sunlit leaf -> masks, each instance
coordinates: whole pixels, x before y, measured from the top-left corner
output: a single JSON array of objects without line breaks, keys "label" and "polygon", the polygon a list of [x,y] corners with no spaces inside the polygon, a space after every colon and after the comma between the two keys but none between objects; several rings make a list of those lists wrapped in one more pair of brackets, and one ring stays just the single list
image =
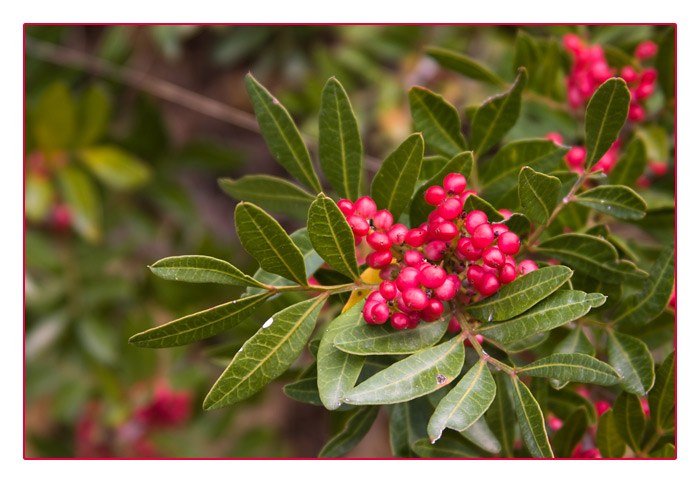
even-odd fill
[{"label": "sunlit leaf", "polygon": [[107,145],[85,147],[78,152],[78,156],[82,161],[100,181],[115,189],[127,190],[141,187],[149,181],[151,174],[150,168],[141,160],[137,158],[132,154],[116,146]]},{"label": "sunlit leaf", "polygon": [[111,106],[109,97],[106,89],[100,85],[90,85],[83,93],[78,104],[77,114],[76,139],[77,146],[86,146],[93,143],[101,138],[107,128],[111,112]]},{"label": "sunlit leaf", "polygon": [[76,121],[76,108],[67,85],[57,82],[44,89],[37,105],[32,114],[31,123],[31,129],[38,145],[45,153],[50,154],[56,151],[70,147],[75,135]]},{"label": "sunlit leaf", "polygon": [[96,242],[101,236],[100,224],[102,215],[99,197],[93,181],[79,168],[72,166],[66,166],[58,172],[59,187],[64,200],[70,208],[72,225],[79,234],[89,241]]}]

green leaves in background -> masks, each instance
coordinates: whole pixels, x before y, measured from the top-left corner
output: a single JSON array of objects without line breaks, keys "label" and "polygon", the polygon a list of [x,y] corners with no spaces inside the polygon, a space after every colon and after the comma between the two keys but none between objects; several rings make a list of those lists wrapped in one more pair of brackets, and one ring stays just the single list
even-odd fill
[{"label": "green leaves in background", "polygon": [[549,219],[558,202],[561,189],[561,183],[558,178],[537,172],[525,165],[521,170],[519,175],[518,186],[519,199],[528,218],[541,225],[545,225]]},{"label": "green leaves in background", "polygon": [[262,284],[244,273],[226,261],[206,256],[193,255],[189,256],[178,256],[163,258],[148,267],[156,275],[164,279],[196,283],[214,283],[245,286],[253,286],[262,287]]},{"label": "green leaves in background", "polygon": [[636,395],[625,392],[619,395],[614,404],[613,409],[613,421],[618,434],[636,453],[640,452],[643,437],[645,432],[646,422],[644,412],[641,403],[640,398]]},{"label": "green leaves in background", "polygon": [[[379,325],[360,324],[337,333],[333,342],[337,348],[350,354],[365,355],[411,354],[433,346],[443,337],[447,329],[451,314],[438,322],[422,323],[414,329],[398,331],[387,324]],[[360,306],[365,305],[360,302]]]},{"label": "green leaves in background", "polygon": [[432,148],[451,157],[455,156],[466,149],[466,143],[461,132],[461,124],[457,110],[441,96],[432,92],[426,88],[415,86],[409,92],[410,111],[415,125],[418,131],[422,132],[427,146]]},{"label": "green leaves in background", "polygon": [[468,57],[453,51],[436,47],[428,47],[425,52],[442,66],[475,80],[484,81],[497,86],[502,86],[505,82],[478,62]]},{"label": "green leaves in background", "polygon": [[525,69],[520,69],[515,81],[511,87],[505,92],[487,99],[476,111],[472,123],[469,144],[474,153],[477,157],[494,145],[515,125],[520,114],[522,92],[527,82],[527,73]]},{"label": "green leaves in background", "polygon": [[621,458],[624,456],[626,445],[624,441],[617,432],[613,410],[608,410],[602,414],[599,420],[596,432],[595,443],[603,458]]},{"label": "green leaves in background", "polygon": [[149,167],[130,153],[116,146],[105,145],[82,148],[77,154],[80,159],[97,178],[108,186],[120,190],[127,190],[141,187],[149,181],[151,174]]},{"label": "green leaves in background", "polygon": [[466,307],[467,312],[474,317],[482,321],[503,321],[522,313],[561,287],[573,274],[572,270],[564,266],[553,266],[542,268],[521,276],[511,283],[503,287],[495,294]]},{"label": "green leaves in background", "polygon": [[645,344],[637,338],[611,330],[608,333],[607,351],[609,364],[614,367],[623,378],[619,385],[626,391],[634,394],[645,395],[653,386],[655,377],[654,370],[654,362],[651,353]]},{"label": "green leaves in background", "polygon": [[87,146],[99,140],[106,130],[110,118],[111,110],[111,105],[107,90],[102,85],[91,85],[85,89],[78,104],[77,114],[76,143],[77,146]]},{"label": "green leaves in background", "polygon": [[635,187],[639,178],[644,173],[647,163],[647,156],[645,144],[640,138],[636,137],[626,146],[624,154],[615,164],[609,175],[609,183],[615,185],[626,185],[631,187]]},{"label": "green leaves in background", "polygon": [[343,401],[349,404],[361,405],[372,404],[391,404],[411,400],[437,390],[448,384],[458,376],[464,362],[464,347],[462,339],[458,336],[437,346],[429,348],[407,357],[374,375],[345,394]]},{"label": "green leaves in background", "polygon": [[73,166],[66,166],[58,172],[59,187],[63,198],[70,208],[72,225],[77,232],[88,241],[93,242],[98,241],[101,235],[100,225],[102,216],[99,196],[92,180],[80,169]]},{"label": "green leaves in background", "polygon": [[676,30],[675,26],[669,26],[662,36],[659,44],[659,48],[656,57],[656,69],[658,73],[660,87],[664,93],[667,100],[675,99],[676,95],[675,91],[676,87]]},{"label": "green leaves in background", "polygon": [[308,341],[314,328],[320,310],[327,298],[325,294],[318,297],[295,304],[277,313],[266,322],[259,331],[245,343],[213,386],[205,399],[203,406],[205,410],[215,409],[233,404],[248,397],[257,392],[272,380],[284,373],[300,354]]},{"label": "green leaves in background", "polygon": [[543,414],[538,403],[526,385],[516,377],[512,375],[511,380],[514,405],[520,429],[521,436],[526,447],[532,456],[538,458],[553,458],[554,456],[547,436]]},{"label": "green leaves in background", "polygon": [[309,206],[314,199],[313,195],[284,179],[266,175],[247,175],[235,180],[228,178],[219,178],[218,183],[222,190],[235,199],[253,203],[268,211],[285,214],[301,219],[306,219]]},{"label": "green leaves in background", "polygon": [[513,65],[513,70],[517,73],[519,67],[525,67],[530,74],[534,76],[534,74],[537,70],[541,56],[541,51],[537,42],[530,34],[522,30],[518,30],[515,41]]},{"label": "green leaves in background", "polygon": [[274,158],[291,174],[314,192],[317,193],[321,191],[321,186],[312,164],[308,150],[299,132],[287,110],[249,73],[245,80],[246,89],[253,104],[256,116],[263,136]]},{"label": "green leaves in background", "polygon": [[627,186],[619,185],[604,185],[590,189],[576,196],[573,201],[579,204],[613,216],[620,219],[627,220],[637,220],[643,218],[646,213],[646,203],[636,192]]},{"label": "green leaves in background", "polygon": [[585,142],[586,156],[585,167],[588,171],[609,150],[626,121],[629,109],[630,99],[630,93],[624,80],[620,78],[611,78],[602,84],[595,92],[591,98],[586,110],[585,123]]},{"label": "green leaves in background", "polygon": [[257,260],[263,270],[280,275],[301,285],[307,286],[304,259],[301,252],[277,221],[258,207],[250,203],[242,202],[236,206],[235,215],[236,229],[241,243],[246,251]]},{"label": "green leaves in background", "polygon": [[611,366],[586,354],[559,354],[555,353],[540,359],[523,367],[518,368],[518,373],[538,377],[543,377],[572,382],[589,383],[600,385],[612,385],[620,382],[620,376]]},{"label": "green leaves in background", "polygon": [[318,456],[320,458],[338,458],[356,446],[369,431],[379,411],[379,406],[366,406],[356,409],[354,414],[349,418],[341,432],[336,435],[323,447]]},{"label": "green leaves in background", "polygon": [[576,446],[584,436],[587,429],[587,425],[586,421],[585,412],[582,408],[579,408],[568,417],[564,422],[561,428],[557,430],[552,439],[552,447],[557,458],[570,458]]},{"label": "green leaves in background", "polygon": [[[676,353],[674,350],[666,359],[656,372],[656,381],[653,388],[649,393],[648,399],[650,412],[650,422],[653,428],[657,430],[666,430],[670,429],[663,424],[672,413],[675,406],[676,390],[675,378],[676,376]],[[673,421],[675,427],[675,418]]]},{"label": "green leaves in background", "polygon": [[463,439],[450,434],[432,444],[429,439],[421,439],[416,441],[411,447],[412,451],[422,458],[480,458],[482,455],[472,447]]},{"label": "green leaves in background", "polygon": [[24,202],[25,216],[30,220],[37,222],[44,220],[49,214],[54,202],[54,192],[53,187],[50,181],[47,177],[33,174],[27,171],[25,179],[25,191]]},{"label": "green leaves in background", "polygon": [[335,191],[342,197],[353,201],[359,198],[363,175],[362,154],[362,144],[357,121],[346,92],[338,80],[330,77],[323,90],[319,118],[319,157],[321,168],[326,178]]},{"label": "green leaves in background", "polygon": [[345,217],[333,200],[320,193],[311,206],[308,213],[307,229],[311,243],[317,253],[334,269],[356,280],[360,278],[356,255],[356,251],[353,233]]},{"label": "green leaves in background", "polygon": [[371,196],[376,203],[379,210],[386,209],[390,211],[396,221],[401,215],[411,199],[421,168],[424,150],[424,142],[421,134],[417,133],[410,136],[393,152],[384,160],[371,185]]},{"label": "green leaves in background", "polygon": [[189,315],[152,329],[136,334],[130,338],[129,342],[140,347],[161,348],[185,345],[203,339],[210,337],[231,328],[252,314],[257,307],[270,297],[271,293],[267,292],[261,294],[226,303],[194,314]]},{"label": "green leaves in background", "polygon": [[76,125],[76,108],[67,85],[57,82],[45,89],[32,115],[31,128],[37,144],[44,153],[49,155],[57,151],[70,147],[75,135]]}]

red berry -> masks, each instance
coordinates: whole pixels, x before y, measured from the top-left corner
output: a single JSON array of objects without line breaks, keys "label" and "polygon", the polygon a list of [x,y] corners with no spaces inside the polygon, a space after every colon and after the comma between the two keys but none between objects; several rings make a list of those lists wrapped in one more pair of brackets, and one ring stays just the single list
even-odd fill
[{"label": "red berry", "polygon": [[390,316],[390,311],[387,305],[383,303],[377,302],[372,308],[370,312],[371,317],[375,324],[382,324],[388,320]]},{"label": "red berry", "polygon": [[576,146],[570,149],[569,152],[565,155],[565,159],[570,166],[578,166],[582,165],[585,160],[586,153],[585,148]]},{"label": "red berry", "polygon": [[391,315],[391,324],[393,328],[399,330],[403,330],[408,328],[410,323],[408,316],[402,313],[398,312]]},{"label": "red berry", "polygon": [[353,214],[355,210],[355,206],[354,205],[350,200],[344,199],[340,199],[337,204],[342,213],[347,217]]},{"label": "red berry", "polygon": [[580,108],[583,104],[583,97],[580,91],[574,87],[569,87],[567,94],[569,104],[574,108]]},{"label": "red berry", "polygon": [[401,269],[398,264],[393,263],[381,269],[379,275],[382,280],[395,280],[400,272]]},{"label": "red berry", "polygon": [[458,234],[458,230],[456,226],[453,222],[449,221],[444,221],[439,224],[434,230],[434,234],[437,239],[447,242],[452,240]]},{"label": "red berry", "polygon": [[387,233],[389,236],[393,245],[397,246],[402,245],[404,241],[407,233],[408,233],[408,229],[404,225],[400,224],[396,224]]},{"label": "red berry", "polygon": [[635,50],[635,57],[641,60],[645,60],[652,57],[656,55],[658,48],[654,42],[650,41],[645,41],[640,43]]},{"label": "red berry", "polygon": [[393,217],[388,210],[381,210],[375,214],[373,219],[373,223],[376,229],[385,231],[391,229],[393,222]]},{"label": "red berry", "polygon": [[491,273],[485,273],[478,287],[476,287],[478,292],[484,297],[489,296],[497,292],[500,287],[500,283],[495,275]]},{"label": "red berry", "polygon": [[642,100],[647,98],[653,94],[655,88],[653,84],[640,84],[635,91],[635,96],[636,100]]},{"label": "red berry", "polygon": [[665,162],[655,161],[649,161],[649,168],[654,175],[658,177],[664,176],[668,170],[668,166]]},{"label": "red berry", "polygon": [[493,223],[492,228],[494,233],[494,237],[498,238],[500,235],[504,233],[509,231],[508,227],[506,225],[499,223]]},{"label": "red berry", "polygon": [[382,302],[382,303],[386,302],[386,299],[382,296],[380,291],[379,290],[375,290],[367,297],[367,301],[369,301]]},{"label": "red berry", "polygon": [[475,261],[481,258],[483,251],[474,247],[471,239],[467,238],[461,238],[458,242],[457,251],[467,259],[471,261]]},{"label": "red berry", "polygon": [[427,305],[421,312],[421,317],[424,321],[428,322],[432,322],[438,320],[442,315],[444,311],[444,308],[441,302],[435,299],[430,299]]},{"label": "red berry", "polygon": [[380,285],[379,290],[380,294],[387,300],[391,300],[395,298],[398,292],[395,282],[391,281],[383,281]]},{"label": "red berry", "polygon": [[579,37],[574,34],[565,34],[563,37],[563,44],[566,49],[573,53],[578,53],[581,49],[581,41]]},{"label": "red berry", "polygon": [[515,260],[512,256],[508,255],[506,257],[505,263],[511,265],[515,268],[517,267],[517,264]]},{"label": "red berry", "polygon": [[519,265],[518,266],[518,272],[520,275],[524,275],[538,269],[538,267],[534,261],[527,259],[522,261],[521,261]]},{"label": "red berry", "polygon": [[396,286],[402,293],[410,288],[415,288],[419,286],[419,277],[420,273],[418,269],[411,267],[405,267],[399,274],[396,280]]},{"label": "red berry", "polygon": [[446,244],[442,241],[438,240],[434,240],[425,245],[424,250],[424,254],[427,259],[432,261],[436,261],[441,259],[445,256],[447,248]]},{"label": "red berry", "polygon": [[354,236],[354,240],[355,246],[359,246],[362,242],[364,238],[361,236]]},{"label": "red berry", "polygon": [[386,233],[375,231],[367,236],[367,242],[374,250],[379,251],[387,251],[391,249],[392,245],[388,235]]},{"label": "red berry", "polygon": [[405,243],[410,246],[415,247],[419,247],[423,245],[427,241],[428,235],[426,231],[419,228],[415,228],[408,231],[405,238]]},{"label": "red berry", "polygon": [[559,145],[563,145],[563,138],[560,133],[554,132],[552,132],[545,135],[544,138],[550,140]]},{"label": "red berry", "polygon": [[409,288],[402,292],[402,298],[405,304],[412,310],[421,310],[427,307],[429,303],[429,300],[425,292],[418,288]]},{"label": "red berry", "polygon": [[607,65],[608,64],[604,61],[598,61],[593,64],[590,69],[591,76],[596,83],[601,83],[608,79],[608,78],[612,77],[612,73]]},{"label": "red berry", "polygon": [[413,310],[407,306],[404,301],[402,296],[402,292],[400,292],[395,300],[396,305],[399,310],[407,314]]},{"label": "red berry", "polygon": [[651,183],[650,179],[644,176],[642,176],[637,179],[637,185],[641,188],[649,188],[649,187]]},{"label": "red berry", "polygon": [[461,327],[456,317],[452,317],[449,321],[447,331],[453,333],[457,333],[461,331]]},{"label": "red berry", "polygon": [[645,112],[642,106],[636,103],[631,103],[629,110],[628,117],[630,121],[637,122],[643,121],[645,118]]},{"label": "red berry", "polygon": [[446,196],[446,192],[442,187],[438,186],[431,186],[425,191],[424,196],[425,200],[428,204],[433,206],[437,206],[444,200]]},{"label": "red berry", "polygon": [[488,222],[487,215],[483,211],[475,210],[466,215],[465,222],[465,227],[468,233],[472,235],[477,226],[481,225]]},{"label": "red berry", "polygon": [[507,232],[500,235],[498,239],[498,246],[501,251],[506,255],[513,255],[517,254],[520,248],[520,239],[515,233],[511,232]]},{"label": "red berry", "polygon": [[454,195],[458,195],[462,193],[465,189],[467,184],[467,180],[462,174],[458,173],[449,173],[444,179],[443,186],[447,192]]},{"label": "red berry", "polygon": [[463,205],[468,197],[471,195],[477,195],[476,191],[472,190],[468,190],[464,192],[459,196],[460,203]]},{"label": "red berry", "polygon": [[498,276],[499,281],[503,284],[508,284],[515,280],[517,275],[516,266],[506,263],[500,268]]},{"label": "red berry", "polygon": [[366,196],[359,199],[355,202],[355,212],[359,215],[366,219],[370,219],[374,217],[377,211],[376,203],[369,197]]},{"label": "red berry", "polygon": [[404,255],[404,263],[409,266],[415,266],[421,263],[425,260],[422,253],[416,250],[408,250]]},{"label": "red berry", "polygon": [[509,210],[505,209],[498,210],[498,212],[504,217],[504,221],[509,219],[512,215],[513,213]]},{"label": "red berry", "polygon": [[488,247],[494,240],[494,234],[491,225],[487,223],[483,223],[475,228],[472,234],[471,240],[473,246],[477,249],[482,249]]},{"label": "red berry", "polygon": [[596,411],[599,417],[609,409],[611,408],[611,405],[606,401],[605,401],[600,400],[595,402]]},{"label": "red berry", "polygon": [[375,323],[373,318],[371,312],[374,307],[375,306],[381,302],[367,300],[363,308],[363,317],[366,322],[370,324],[374,324]]},{"label": "red berry", "polygon": [[656,69],[653,68],[643,69],[640,80],[641,85],[642,84],[651,84],[655,81],[657,77],[657,73]]},{"label": "red berry", "polygon": [[447,278],[447,274],[443,268],[434,265],[430,265],[421,270],[419,277],[419,280],[422,285],[428,288],[436,288],[443,284]]},{"label": "red berry", "polygon": [[371,268],[380,269],[389,265],[393,258],[391,251],[377,251],[373,252],[367,256],[366,261]]},{"label": "red berry", "polygon": [[[483,344],[483,340],[484,340],[483,336],[480,334],[473,336],[480,345]],[[471,341],[467,338],[468,339],[464,339],[464,344],[466,347],[470,347],[472,346]]]},{"label": "red berry", "polygon": [[420,312],[414,311],[410,311],[412,312],[407,312],[406,314],[409,320],[409,328],[412,329],[416,327],[420,323],[421,317]]},{"label": "red berry", "polygon": [[455,295],[459,287],[459,282],[455,283],[455,282],[452,278],[448,277],[443,283],[443,284],[433,290],[433,296],[437,299],[443,301],[451,300]]},{"label": "red berry", "polygon": [[453,220],[459,216],[463,209],[463,205],[458,198],[448,198],[439,205],[437,210],[440,215],[447,220]]},{"label": "red berry", "polygon": [[467,271],[467,280],[469,284],[476,288],[480,285],[482,279],[485,273],[485,272],[482,266],[474,264],[469,267]]},{"label": "red berry", "polygon": [[620,76],[621,77],[625,80],[625,82],[629,84],[634,82],[637,78],[637,74],[633,67],[629,66],[626,66],[622,68]]},{"label": "red berry", "polygon": [[486,248],[483,253],[482,257],[485,264],[491,267],[495,268],[499,268],[505,264],[505,257],[499,248],[495,247]]},{"label": "red berry", "polygon": [[352,230],[354,235],[361,237],[366,235],[369,231],[369,225],[367,221],[362,217],[358,215],[355,214],[348,216],[347,220]]}]

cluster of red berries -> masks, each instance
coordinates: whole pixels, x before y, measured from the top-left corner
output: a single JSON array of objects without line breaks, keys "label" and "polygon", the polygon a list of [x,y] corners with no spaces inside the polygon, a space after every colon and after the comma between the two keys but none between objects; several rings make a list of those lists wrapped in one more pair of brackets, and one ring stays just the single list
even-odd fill
[{"label": "cluster of red berries", "polygon": [[[619,140],[616,140],[611,147],[592,168],[593,171],[602,170],[606,173],[609,173],[619,158]],[[581,146],[574,146],[569,151],[564,158],[571,170],[580,174],[583,173],[586,154],[585,148]],[[559,133],[552,132],[545,135],[544,137],[560,145],[564,145],[563,138]]]},{"label": "cluster of red berries", "polygon": [[[353,202],[343,199],[337,203],[354,233],[356,245],[360,245],[364,239],[372,252],[365,258],[368,266],[380,270],[381,283],[378,290],[369,295],[364,306],[364,319],[371,324],[382,324],[389,320],[395,329],[415,328],[421,320],[428,322],[436,321],[444,315],[444,303],[454,299],[463,304],[471,303],[475,298],[492,295],[504,284],[511,283],[520,274],[528,273],[539,268],[532,260],[524,260],[518,265],[513,257],[520,250],[520,238],[503,224],[489,222],[486,214],[478,209],[467,213],[462,209],[466,198],[475,191],[466,190],[467,180],[459,172],[446,175],[442,186],[429,186],[424,195],[426,202],[436,208],[419,227],[411,229],[402,224],[394,224],[392,215],[386,210],[377,211],[375,202],[367,196]],[[456,319],[450,323],[451,330],[460,330]]]},{"label": "cluster of red berries", "polygon": [[[579,37],[573,34],[566,34],[563,39],[564,47],[572,53],[574,57],[571,73],[567,78],[567,90],[569,104],[574,108],[582,107],[590,98],[598,87],[609,78],[614,76],[615,72],[608,66],[603,50],[600,45],[585,46]],[[632,66],[624,66],[618,74],[627,82],[631,95],[631,102],[628,117],[630,121],[638,122],[645,120],[646,114],[640,102],[652,95],[654,91],[657,74],[656,70],[652,68],[637,70]],[[649,40],[639,44],[635,51],[635,56],[640,62],[655,57],[657,50],[657,45]]]}]

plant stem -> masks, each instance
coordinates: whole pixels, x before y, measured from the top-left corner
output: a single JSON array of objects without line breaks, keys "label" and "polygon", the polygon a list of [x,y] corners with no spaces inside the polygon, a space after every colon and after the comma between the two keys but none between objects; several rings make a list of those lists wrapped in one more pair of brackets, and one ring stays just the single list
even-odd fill
[{"label": "plant stem", "polygon": [[282,286],[266,285],[265,288],[270,291],[275,292],[309,291],[321,292],[325,292],[330,295],[350,291],[357,289],[371,289],[377,286],[376,285],[370,284],[360,284],[354,282],[345,284],[328,286],[316,285],[310,285],[304,286],[300,285]]},{"label": "plant stem", "polygon": [[647,455],[653,448],[659,440],[662,435],[662,433],[657,430],[653,434],[648,442],[645,446],[636,456],[643,458],[647,457]]},{"label": "plant stem", "polygon": [[472,347],[478,354],[481,360],[491,364],[499,370],[501,370],[511,375],[516,375],[516,369],[492,357],[486,353],[481,345],[476,338],[468,324],[462,313],[457,312],[457,318],[463,330],[462,337],[468,339],[470,342]]}]

